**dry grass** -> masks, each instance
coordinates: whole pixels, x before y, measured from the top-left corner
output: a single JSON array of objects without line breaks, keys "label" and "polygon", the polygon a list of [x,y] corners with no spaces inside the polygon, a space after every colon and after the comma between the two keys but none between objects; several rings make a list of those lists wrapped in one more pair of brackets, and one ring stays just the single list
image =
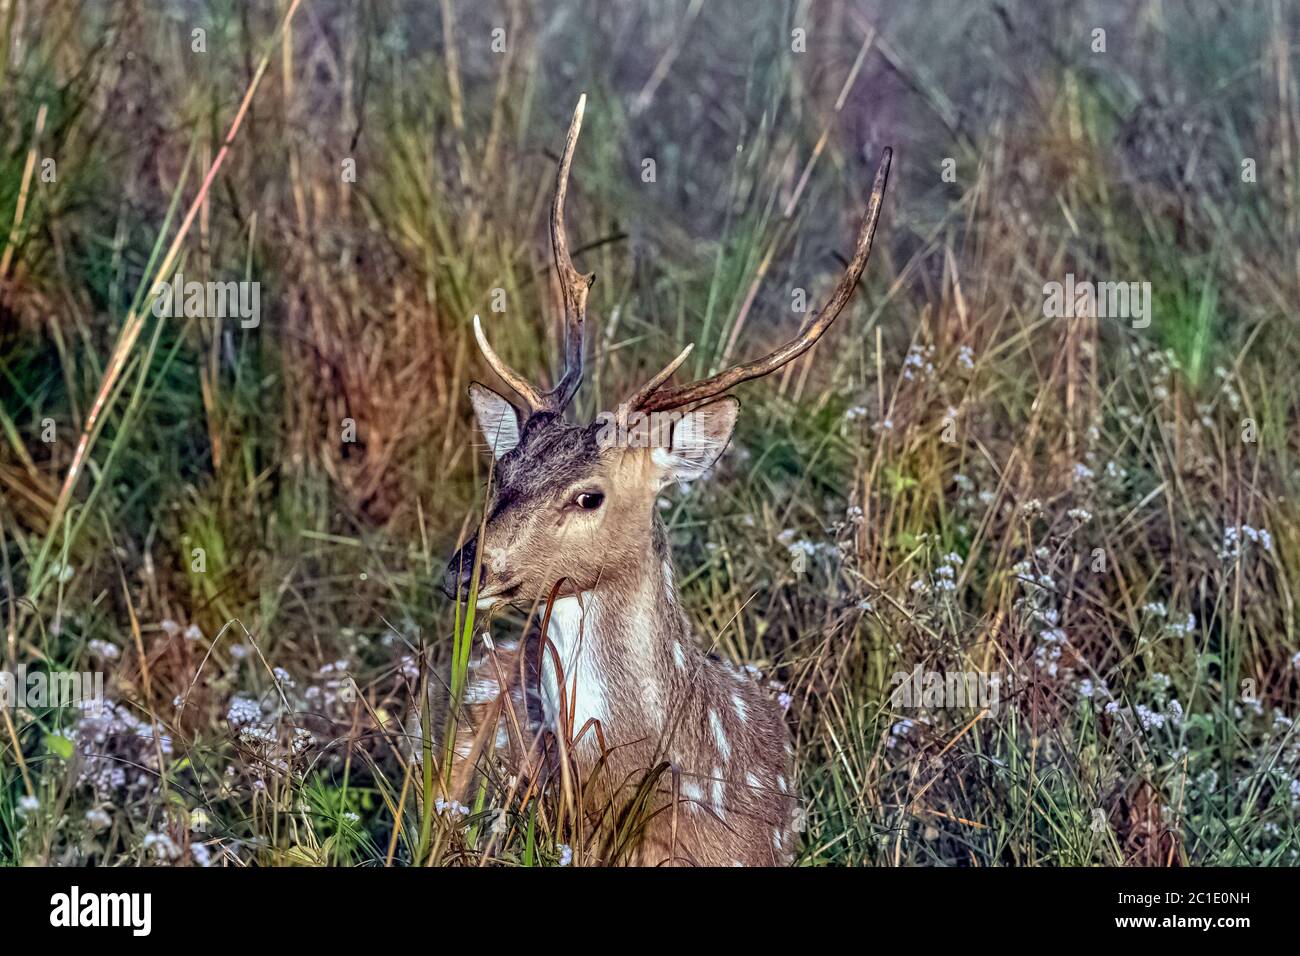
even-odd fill
[{"label": "dry grass", "polygon": [[[547,369],[560,309],[544,233],[553,152],[578,91],[590,94],[569,209],[578,266],[594,272],[592,368],[578,411],[592,415],[693,340],[692,373],[759,350],[792,329],[794,289],[815,302],[837,278],[879,149],[895,146],[895,174],[867,280],[827,341],[772,382],[743,387],[741,432],[710,483],[670,502],[680,581],[703,642],[784,682],[798,736],[807,864],[1296,864],[1300,807],[1297,467],[1300,127],[1291,8],[1236,10],[1100,3],[1045,15],[1032,3],[926,12],[832,0],[736,12],[737,3],[464,5],[304,1],[281,39],[274,33],[289,4],[35,2],[0,2],[0,474],[6,664],[106,670],[115,712],[90,721],[69,710],[16,709],[0,728],[0,860],[31,863],[474,863],[555,864],[572,841],[554,793],[479,800],[468,819],[436,811],[402,741],[423,658],[445,665],[458,618],[434,586],[460,532],[476,518],[487,462],[471,429],[465,384],[489,376],[472,345],[468,316],[491,316],[493,340],[516,368]],[[141,303],[170,246],[187,279],[260,281],[263,323],[154,318]],[[1151,282],[1152,324],[1043,317],[1043,285],[1066,276]],[[998,705],[898,706],[892,678],[914,668],[997,679]],[[264,56],[268,65],[211,190],[200,191]],[[75,479],[61,496],[97,394],[106,397]],[[1223,554],[1233,528],[1255,532],[1239,554]],[[790,52],[796,28],[808,30],[808,54]],[[1107,53],[1089,50],[1096,26],[1107,28]],[[191,52],[193,28],[205,28],[207,53]]]}]

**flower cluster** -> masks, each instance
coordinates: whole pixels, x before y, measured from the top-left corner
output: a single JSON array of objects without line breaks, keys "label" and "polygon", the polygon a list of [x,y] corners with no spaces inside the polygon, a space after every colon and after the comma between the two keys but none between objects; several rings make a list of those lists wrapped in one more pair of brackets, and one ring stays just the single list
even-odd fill
[{"label": "flower cluster", "polygon": [[[288,673],[277,668],[275,674],[279,689],[286,695],[283,699],[277,694],[262,702],[245,694],[237,694],[227,703],[226,722],[241,746],[248,752],[259,771],[271,770],[280,773],[288,772],[292,762],[306,755],[316,743],[314,735],[305,727],[296,725],[295,716],[298,710],[316,714],[311,702],[315,702],[325,710],[330,706],[323,698],[327,690],[315,682],[298,697],[295,690],[295,683]],[[328,664],[330,674],[337,670],[337,664]],[[284,702],[290,703],[291,711],[285,711]]]},{"label": "flower cluster", "polygon": [[1257,529],[1248,525],[1228,526],[1224,531],[1222,544],[1219,554],[1220,559],[1226,561],[1234,561],[1242,556],[1247,547],[1257,545],[1267,552],[1271,552],[1273,545],[1271,534],[1265,529]]},{"label": "flower cluster", "polygon": [[934,368],[932,361],[935,348],[931,345],[922,346],[914,343],[909,349],[904,359],[902,369],[902,378],[906,381],[911,381],[919,377],[929,378],[934,374]]},{"label": "flower cluster", "polygon": [[437,814],[441,816],[447,816],[451,818],[462,817],[466,817],[471,813],[470,808],[455,800],[448,801],[441,797],[435,800],[434,808]]},{"label": "flower cluster", "polygon": [[124,705],[108,700],[83,701],[80,717],[73,731],[73,743],[79,755],[78,783],[91,787],[98,802],[117,803],[127,799],[156,794],[160,753],[164,759],[172,754],[171,738],[160,733],[155,741],[154,725],[150,721],[138,718]]},{"label": "flower cluster", "polygon": [[963,558],[955,552],[950,552],[941,556],[929,578],[922,577],[914,580],[910,586],[911,591],[919,595],[936,594],[950,594],[956,591],[956,574],[963,564]]}]

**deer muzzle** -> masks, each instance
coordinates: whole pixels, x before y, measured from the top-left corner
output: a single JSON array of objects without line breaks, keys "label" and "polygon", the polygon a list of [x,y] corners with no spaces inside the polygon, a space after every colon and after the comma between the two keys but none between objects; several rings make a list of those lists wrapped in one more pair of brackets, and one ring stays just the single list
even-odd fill
[{"label": "deer muzzle", "polygon": [[[441,588],[447,596],[454,600],[458,597],[467,598],[471,583],[476,558],[477,538],[472,538],[453,554],[445,570]],[[489,568],[485,566],[480,569],[479,587],[481,591],[487,583],[490,573]]]}]

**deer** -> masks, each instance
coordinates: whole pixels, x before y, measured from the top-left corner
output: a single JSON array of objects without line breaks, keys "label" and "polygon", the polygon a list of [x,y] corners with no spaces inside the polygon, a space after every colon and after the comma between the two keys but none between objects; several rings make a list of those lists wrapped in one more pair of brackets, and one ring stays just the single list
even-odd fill
[{"label": "deer", "polygon": [[595,277],[574,268],[565,229],[565,203],[570,171],[585,107],[585,93],[577,103],[557,169],[548,227],[563,306],[563,373],[545,392],[508,366],[489,343],[477,314],[472,329],[483,358],[517,400],[474,381],[468,387],[470,403],[492,458],[483,520],[449,559],[442,584],[447,595],[489,615],[507,605],[532,608],[531,624],[521,641],[483,639],[471,657],[452,748],[451,790],[464,796],[488,753],[512,776],[540,774],[557,763],[564,785],[599,777],[588,789],[603,796],[584,811],[593,834],[603,820],[615,835],[592,839],[583,862],[632,865],[785,866],[796,860],[801,822],[791,731],[773,693],[744,669],[705,652],[683,610],[668,535],[656,501],[666,487],[703,478],[730,443],[740,407],[732,388],[775,372],[812,348],[845,308],[868,262],[893,152],[884,148],[852,257],[822,309],[809,315],[793,338],[763,357],[724,369],[690,384],[671,384],[694,346],[690,344],[611,413],[583,425],[565,418],[583,377],[587,298]]}]

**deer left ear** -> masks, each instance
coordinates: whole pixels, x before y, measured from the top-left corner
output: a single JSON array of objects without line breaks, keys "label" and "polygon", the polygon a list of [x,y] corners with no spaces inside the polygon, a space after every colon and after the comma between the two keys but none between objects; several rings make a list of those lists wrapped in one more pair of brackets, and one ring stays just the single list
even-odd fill
[{"label": "deer left ear", "polygon": [[696,408],[682,416],[672,427],[670,447],[666,448],[655,448],[651,459],[661,470],[662,479],[665,484],[671,481],[687,482],[701,477],[720,457],[730,440],[739,412],[739,403],[735,398],[727,397]]},{"label": "deer left ear", "polygon": [[520,440],[520,432],[518,416],[514,406],[506,399],[490,389],[476,382],[469,385],[469,393],[478,423],[485,439],[495,458],[499,459],[517,446]]}]

